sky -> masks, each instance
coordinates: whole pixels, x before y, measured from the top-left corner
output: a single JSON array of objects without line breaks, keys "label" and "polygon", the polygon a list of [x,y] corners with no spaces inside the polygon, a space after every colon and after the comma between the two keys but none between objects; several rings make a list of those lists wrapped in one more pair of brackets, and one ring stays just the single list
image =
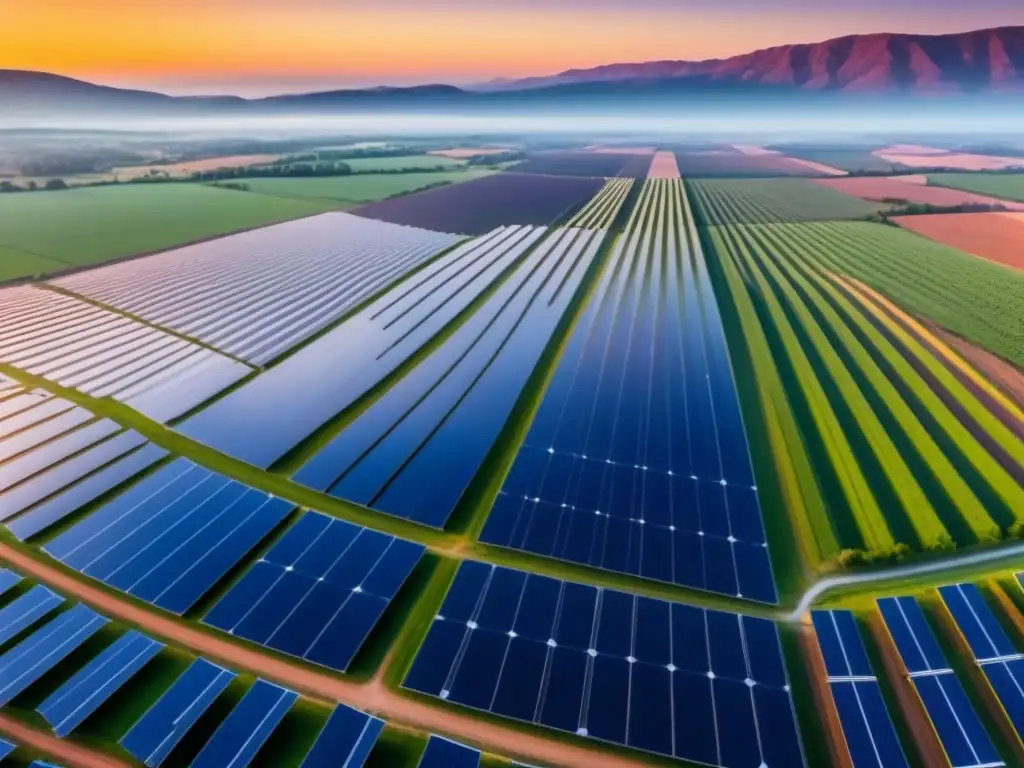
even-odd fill
[{"label": "sky", "polygon": [[0,68],[48,71],[112,85],[153,89],[171,93],[263,95],[335,88],[439,82],[471,84],[497,77],[522,77],[617,62],[723,57],[778,44],[816,41],[846,34],[873,32],[944,33],[1024,22],[1024,0],[615,0],[0,0]]}]

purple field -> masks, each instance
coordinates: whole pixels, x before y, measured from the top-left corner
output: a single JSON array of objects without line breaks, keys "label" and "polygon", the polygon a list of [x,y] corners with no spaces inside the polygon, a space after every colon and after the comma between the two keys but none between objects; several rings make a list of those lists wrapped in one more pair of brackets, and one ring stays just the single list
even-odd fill
[{"label": "purple field", "polygon": [[550,151],[534,153],[528,156],[526,160],[514,167],[515,172],[520,173],[565,176],[600,177],[624,177],[645,178],[651,161],[651,155],[620,154],[577,151]]},{"label": "purple field", "polygon": [[546,225],[579,208],[601,189],[603,181],[597,178],[554,177],[506,172],[459,184],[432,189],[366,205],[350,212],[358,215],[387,222],[458,234],[479,235],[503,225]]}]

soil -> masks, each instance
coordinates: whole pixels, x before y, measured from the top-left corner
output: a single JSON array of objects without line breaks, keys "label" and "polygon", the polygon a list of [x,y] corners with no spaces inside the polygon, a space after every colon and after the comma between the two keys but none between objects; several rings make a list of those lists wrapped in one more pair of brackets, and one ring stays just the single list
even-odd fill
[{"label": "soil", "polygon": [[32,728],[7,715],[0,715],[0,733],[15,743],[44,753],[58,759],[69,768],[129,768],[129,764],[106,754],[100,753],[58,738],[53,735]]},{"label": "soil", "polygon": [[1024,270],[1024,220],[1002,213],[966,213],[962,214],[942,214],[896,217],[892,220],[900,226],[935,241],[945,244],[987,260],[1012,268]]},{"label": "soil", "polygon": [[872,201],[881,201],[889,199],[907,200],[908,202],[942,206],[953,206],[967,204],[999,205],[1009,210],[1024,210],[1024,204],[1017,203],[979,194],[923,184],[910,179],[928,179],[923,176],[912,177],[892,178],[862,177],[814,180],[819,184],[855,197]]}]

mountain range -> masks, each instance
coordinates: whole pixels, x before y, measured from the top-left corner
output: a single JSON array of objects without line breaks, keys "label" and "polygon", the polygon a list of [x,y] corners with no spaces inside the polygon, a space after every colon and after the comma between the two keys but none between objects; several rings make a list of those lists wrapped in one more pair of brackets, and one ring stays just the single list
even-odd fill
[{"label": "mountain range", "polygon": [[851,35],[817,43],[778,46],[724,59],[611,64],[589,69],[574,69],[549,76],[498,80],[463,88],[445,85],[331,91],[253,99],[230,96],[206,97],[174,97],[146,91],[113,88],[46,73],[0,69],[0,118],[116,112],[165,115],[327,112],[375,109],[496,108],[540,103],[563,104],[565,99],[596,102],[605,99],[666,101],[666,97],[797,97],[810,95],[889,94],[944,96],[1024,91],[1024,27],[1003,27],[948,35],[886,34]]}]

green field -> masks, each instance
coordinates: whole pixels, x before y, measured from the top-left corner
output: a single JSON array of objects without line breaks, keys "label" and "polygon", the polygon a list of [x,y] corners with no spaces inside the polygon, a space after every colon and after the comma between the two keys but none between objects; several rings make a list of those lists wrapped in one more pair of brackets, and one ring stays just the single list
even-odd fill
[{"label": "green field", "polygon": [[467,181],[491,173],[485,170],[399,174],[376,174],[312,178],[256,178],[244,180],[250,191],[265,196],[324,202],[359,204],[379,201],[392,196],[411,192],[434,185]]},{"label": "green field", "polygon": [[941,173],[928,175],[929,184],[957,189],[1017,201],[1024,201],[1024,173]]},{"label": "green field", "polygon": [[901,168],[877,156],[867,149],[792,148],[782,145],[771,148],[777,149],[787,156],[824,164],[839,169],[853,172],[860,171],[897,171]]},{"label": "green field", "polygon": [[[853,275],[867,284],[885,276],[896,255],[906,255],[913,243],[883,251],[886,238],[901,231],[879,225],[832,222],[809,224],[735,225],[705,229],[705,240],[717,256],[737,306],[749,306],[743,332],[753,350],[755,370],[773,413],[791,414],[798,428],[785,430],[787,418],[778,421],[776,442],[791,456],[795,453],[808,457],[822,503],[799,507],[809,518],[796,524],[825,561],[839,554],[835,549],[864,550],[872,558],[897,556],[901,550],[931,550],[1000,539],[1024,511],[1024,492],[1011,473],[1024,465],[1024,445],[921,345],[921,341],[895,324],[867,298],[829,275]],[[916,287],[927,281],[922,275],[943,274],[931,263],[902,264],[903,274],[893,282]],[[717,220],[729,219],[731,212],[697,191],[696,196]],[[789,472],[794,488],[811,487],[802,460]],[[945,285],[963,287],[947,275]]]},{"label": "green field", "polygon": [[67,191],[0,195],[0,246],[21,254],[0,251],[0,259],[19,265],[10,269],[0,267],[0,277],[9,278],[87,265],[129,255],[165,249],[202,239],[314,214],[337,207],[325,201],[301,201],[275,198],[189,184],[145,184],[93,188]]},{"label": "green field", "polygon": [[422,154],[417,155],[382,157],[352,158],[341,161],[351,168],[354,173],[362,173],[374,171],[414,171],[440,168],[457,168],[465,165],[465,161],[446,157]]},{"label": "green field", "polygon": [[59,261],[34,254],[0,246],[0,281],[46,274],[65,269],[68,265]]},{"label": "green field", "polygon": [[777,179],[725,179],[694,181],[687,185],[697,193],[695,214],[697,225],[745,224],[853,219],[862,219],[879,210],[879,206],[814,183],[806,179],[781,178]]}]

